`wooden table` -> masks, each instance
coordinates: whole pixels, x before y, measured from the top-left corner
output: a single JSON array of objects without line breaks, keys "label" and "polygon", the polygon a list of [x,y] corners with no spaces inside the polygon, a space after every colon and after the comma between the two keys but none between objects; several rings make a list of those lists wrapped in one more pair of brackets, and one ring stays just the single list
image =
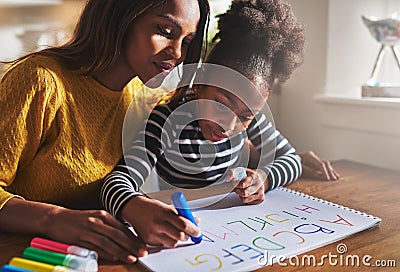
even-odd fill
[{"label": "wooden table", "polygon": [[[341,175],[340,181],[331,182],[302,179],[289,186],[289,188],[368,213],[381,218],[382,222],[379,227],[359,233],[340,241],[314,250],[306,253],[308,255],[314,255],[317,261],[324,255],[337,254],[337,244],[344,243],[347,247],[347,254],[362,256],[369,255],[373,258],[368,262],[372,265],[368,268],[361,263],[356,271],[398,271],[400,263],[400,172],[393,171],[344,160],[332,163]],[[22,252],[28,245],[31,237],[18,235],[0,234],[0,265],[7,263],[13,256],[22,256]],[[348,266],[330,265],[326,258],[323,266],[293,266],[287,261],[285,262],[287,266],[273,265],[273,271],[297,271],[301,270],[324,271],[353,271],[354,267]],[[100,271],[142,271],[138,265],[115,264],[100,262]],[[167,199],[170,193],[157,192],[158,199]],[[272,266],[266,266],[255,271],[270,271]],[[374,266],[376,261],[391,267],[380,267]],[[191,198],[201,197],[200,195]]]}]

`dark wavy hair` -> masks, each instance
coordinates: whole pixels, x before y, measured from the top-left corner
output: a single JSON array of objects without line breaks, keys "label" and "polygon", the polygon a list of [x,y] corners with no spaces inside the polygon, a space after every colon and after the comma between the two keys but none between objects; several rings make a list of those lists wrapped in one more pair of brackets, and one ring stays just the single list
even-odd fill
[{"label": "dark wavy hair", "polygon": [[279,0],[233,0],[231,6],[225,13],[218,16],[218,31],[213,40],[214,44],[209,55],[207,57],[206,62],[225,66],[235,70],[252,80],[261,78],[266,87],[270,89],[275,81],[285,82],[297,67],[302,63],[305,39],[303,27],[298,22],[289,4]]},{"label": "dark wavy hair", "polygon": [[[16,62],[36,54],[44,55],[55,58],[69,69],[83,75],[94,75],[104,70],[114,61],[122,47],[123,40],[130,24],[140,15],[162,4],[167,3],[168,0],[88,0],[83,10],[72,37],[66,44],[60,46],[50,47],[37,52],[31,53],[16,60]],[[210,10],[208,0],[198,0],[200,11],[200,19],[197,30],[197,34],[194,39],[190,44],[184,63],[196,63],[200,60],[203,43],[204,34],[207,32],[207,28]]]}]

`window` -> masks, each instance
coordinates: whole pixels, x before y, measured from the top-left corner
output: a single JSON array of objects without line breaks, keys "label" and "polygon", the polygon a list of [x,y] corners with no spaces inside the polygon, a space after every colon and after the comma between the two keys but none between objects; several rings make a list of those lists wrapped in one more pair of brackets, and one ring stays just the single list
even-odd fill
[{"label": "window", "polygon": [[[329,95],[349,97],[361,97],[361,86],[366,83],[370,76],[377,56],[381,45],[373,38],[361,20],[361,15],[372,16],[379,18],[388,18],[396,13],[400,17],[400,1],[396,0],[378,0],[374,1],[354,0],[330,0],[328,8],[329,10],[328,28],[327,67],[327,81],[325,93]],[[380,82],[389,82],[394,83],[400,86],[400,71],[392,54],[387,46],[387,51],[383,59],[382,68],[377,76]],[[400,44],[397,49],[400,55]]]}]

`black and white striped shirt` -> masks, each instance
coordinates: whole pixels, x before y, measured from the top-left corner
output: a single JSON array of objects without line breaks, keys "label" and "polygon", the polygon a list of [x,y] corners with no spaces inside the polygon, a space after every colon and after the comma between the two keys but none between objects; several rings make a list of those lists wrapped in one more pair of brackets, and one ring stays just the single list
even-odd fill
[{"label": "black and white striped shirt", "polygon": [[115,216],[119,216],[124,205],[134,196],[141,195],[139,189],[149,175],[151,170],[155,166],[159,177],[172,185],[185,188],[206,186],[223,180],[228,170],[233,167],[242,166],[247,167],[247,158],[243,151],[246,139],[250,140],[261,155],[258,168],[265,170],[268,174],[269,190],[292,183],[301,176],[301,160],[295,150],[283,136],[275,128],[262,112],[256,116],[247,129],[238,134],[217,142],[211,142],[205,139],[193,113],[181,109],[180,106],[186,102],[173,100],[167,103],[156,106],[150,115],[144,131],[139,132],[137,137],[130,147],[124,152],[124,156],[109,175],[105,177],[101,193],[101,198],[105,209]]}]

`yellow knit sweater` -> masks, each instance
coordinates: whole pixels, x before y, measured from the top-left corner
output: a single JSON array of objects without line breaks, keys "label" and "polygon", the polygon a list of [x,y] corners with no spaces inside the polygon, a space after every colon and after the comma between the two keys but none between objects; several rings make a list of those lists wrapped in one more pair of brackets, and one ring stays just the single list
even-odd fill
[{"label": "yellow knit sweater", "polygon": [[158,90],[143,89],[140,81],[134,79],[120,92],[109,90],[92,78],[73,74],[50,58],[42,56],[34,56],[14,65],[3,78],[0,87],[0,210],[10,198],[17,196],[31,200],[70,206],[79,201],[87,200],[89,207],[94,199],[99,204],[99,190],[102,178],[111,171],[122,155],[121,141],[124,116],[131,101],[136,123],[130,125],[129,133],[134,134],[140,129],[149,111],[161,95]]}]

